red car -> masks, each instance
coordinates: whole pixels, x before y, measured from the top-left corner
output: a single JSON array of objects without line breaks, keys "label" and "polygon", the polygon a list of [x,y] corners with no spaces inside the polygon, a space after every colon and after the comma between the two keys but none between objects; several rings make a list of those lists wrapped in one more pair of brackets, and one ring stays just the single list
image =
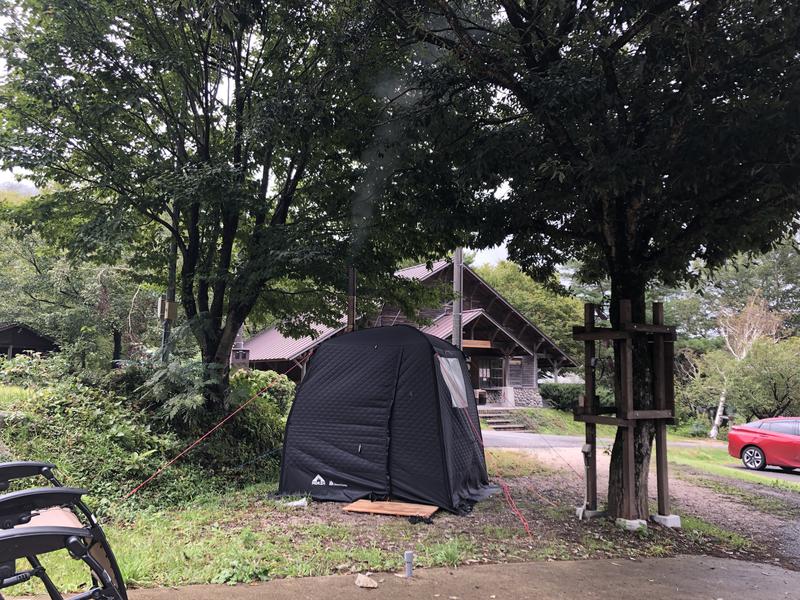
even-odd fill
[{"label": "red car", "polygon": [[741,459],[746,468],[756,470],[763,470],[767,465],[779,467],[787,471],[791,471],[796,468],[800,468],[800,417],[780,417],[766,419],[732,427],[728,435],[728,451],[731,456]]}]

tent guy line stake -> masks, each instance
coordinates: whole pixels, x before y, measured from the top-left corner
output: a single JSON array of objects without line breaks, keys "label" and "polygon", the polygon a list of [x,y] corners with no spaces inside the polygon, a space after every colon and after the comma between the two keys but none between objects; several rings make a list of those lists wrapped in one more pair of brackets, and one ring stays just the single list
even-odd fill
[{"label": "tent guy line stake", "polygon": [[270,383],[259,390],[250,398],[221,420],[209,430],[185,448],[178,454],[159,468],[149,477],[125,495],[121,500],[124,502],[134,495],[154,480],[170,467],[209,437],[226,423],[234,417],[257,398],[277,384],[281,375],[285,376],[298,365],[294,365],[279,375]]}]

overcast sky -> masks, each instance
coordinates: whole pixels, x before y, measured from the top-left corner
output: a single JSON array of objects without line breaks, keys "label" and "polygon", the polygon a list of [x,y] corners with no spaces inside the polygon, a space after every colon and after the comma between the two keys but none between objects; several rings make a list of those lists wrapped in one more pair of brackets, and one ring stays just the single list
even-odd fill
[{"label": "overcast sky", "polygon": [[483,250],[476,251],[474,263],[476,266],[486,264],[497,264],[497,263],[507,259],[508,255],[506,247],[505,244],[493,247]]}]

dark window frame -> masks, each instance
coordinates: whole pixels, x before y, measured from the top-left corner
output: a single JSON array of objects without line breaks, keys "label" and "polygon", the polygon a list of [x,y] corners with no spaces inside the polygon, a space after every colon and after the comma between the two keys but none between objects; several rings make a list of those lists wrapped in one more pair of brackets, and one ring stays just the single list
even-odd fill
[{"label": "dark window frame", "polygon": [[478,380],[478,384],[481,389],[494,389],[503,387],[503,359],[495,357],[477,357]]}]

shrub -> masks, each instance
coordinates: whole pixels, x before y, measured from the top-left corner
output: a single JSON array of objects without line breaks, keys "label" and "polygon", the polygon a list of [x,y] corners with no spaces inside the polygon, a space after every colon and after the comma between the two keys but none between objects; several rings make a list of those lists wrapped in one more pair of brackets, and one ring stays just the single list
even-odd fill
[{"label": "shrub", "polygon": [[33,390],[28,396],[20,396],[13,407],[20,415],[11,419],[2,430],[3,441],[11,448],[17,460],[41,460],[55,463],[65,479],[71,485],[85,488],[104,500],[100,505],[107,505],[147,477],[161,465],[167,456],[173,455],[181,444],[175,435],[153,433],[144,415],[127,409],[124,399],[85,385],[73,379],[66,379],[53,385]]},{"label": "shrub", "polygon": [[[6,408],[19,415],[11,418],[0,434],[18,460],[43,460],[55,463],[68,483],[91,491],[99,509],[107,508],[219,421],[223,415],[205,411],[202,403],[192,423],[170,418],[167,408],[176,406],[168,391],[186,369],[179,366],[159,380],[166,398],[158,396],[141,383],[153,378],[153,365],[134,365],[94,379],[69,373],[68,364],[56,357],[47,358],[19,356],[11,360],[0,360],[0,384],[13,384],[25,388],[26,392],[12,395]],[[243,372],[233,375],[229,409],[233,410],[273,380],[273,385],[190,453],[161,474],[157,481],[137,493],[133,506],[180,504],[195,496],[246,481],[267,480],[275,474],[288,409],[294,394],[294,383],[273,372]]]},{"label": "shrub", "polygon": [[155,420],[163,421],[162,426],[189,436],[207,424],[209,416],[213,419],[215,415],[208,415],[203,397],[204,371],[202,363],[198,360],[185,360],[173,357],[165,364],[155,360],[140,364],[132,364],[121,370],[127,372],[127,376],[117,375],[114,384],[128,387],[138,380],[143,380],[142,384],[131,392],[129,397],[144,410],[152,414]]},{"label": "shrub", "polygon": [[43,387],[59,381],[69,372],[69,364],[58,354],[45,358],[36,354],[20,354],[9,360],[0,356],[0,383],[28,388],[34,388]]},{"label": "shrub", "polygon": [[540,393],[547,406],[560,410],[571,411],[576,406],[580,395],[584,393],[584,386],[581,384],[566,384],[544,383],[539,386]]},{"label": "shrub", "polygon": [[282,414],[287,415],[295,393],[295,385],[286,375],[280,375],[274,371],[240,370],[231,376],[231,393],[237,404],[243,402],[258,393],[261,398],[267,399],[276,406]]},{"label": "shrub", "polygon": [[[572,411],[578,403],[580,396],[584,394],[585,388],[584,384],[550,383],[544,383],[539,386],[540,393],[547,406],[560,410],[567,411]],[[597,393],[601,406],[612,406],[614,403],[613,393],[607,387],[598,386]]]},{"label": "shrub", "polygon": [[696,417],[684,420],[680,420],[678,425],[674,430],[677,435],[688,437],[707,438],[712,424],[706,419]]},{"label": "shrub", "polygon": [[201,449],[202,460],[215,468],[235,472],[230,475],[249,480],[258,480],[275,473],[278,466],[288,410],[294,397],[295,384],[284,375],[280,375],[273,371],[238,371],[231,378],[231,411],[258,394],[257,398],[225,425],[224,435],[216,435],[208,440]]}]

